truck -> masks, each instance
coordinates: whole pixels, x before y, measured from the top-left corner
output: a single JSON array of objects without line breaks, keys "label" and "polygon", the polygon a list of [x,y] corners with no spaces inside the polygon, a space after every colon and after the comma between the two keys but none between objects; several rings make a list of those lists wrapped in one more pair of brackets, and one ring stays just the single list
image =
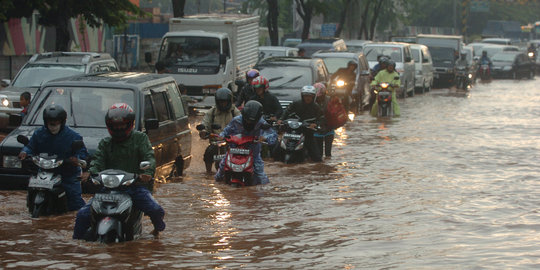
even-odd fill
[{"label": "truck", "polygon": [[433,35],[421,34],[417,36],[417,43],[425,45],[429,48],[433,63],[434,73],[434,84],[453,85],[456,73],[456,63],[459,59],[463,45],[463,37],[460,35]]},{"label": "truck", "polygon": [[188,96],[204,96],[214,94],[219,88],[227,87],[235,93],[237,89],[236,80],[242,78],[246,71],[250,69],[256,62],[258,58],[259,26],[259,16],[235,14],[201,14],[178,18],[171,18],[169,24],[169,31],[162,38],[156,65],[156,70],[159,62],[165,72],[174,77],[178,84],[182,84],[186,87]]}]

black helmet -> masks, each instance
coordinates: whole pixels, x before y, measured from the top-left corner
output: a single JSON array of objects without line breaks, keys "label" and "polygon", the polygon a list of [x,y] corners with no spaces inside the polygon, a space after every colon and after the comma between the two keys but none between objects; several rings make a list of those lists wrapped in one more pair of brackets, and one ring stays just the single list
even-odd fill
[{"label": "black helmet", "polygon": [[46,127],[48,123],[48,120],[59,120],[61,123],[62,127],[66,124],[67,114],[63,107],[59,105],[55,104],[51,104],[46,107],[43,111],[43,120]]},{"label": "black helmet", "polygon": [[128,104],[124,103],[116,103],[111,106],[106,113],[105,120],[108,131],[112,138],[116,141],[123,141],[129,137],[134,127],[135,118],[135,114],[132,108]]},{"label": "black helmet", "polygon": [[[232,105],[232,97],[233,99],[232,91],[227,88],[221,88],[216,91],[215,96],[215,100],[216,108],[221,111],[225,112],[230,110]],[[221,105],[220,101],[225,101],[228,103],[224,106]]]},{"label": "black helmet", "polygon": [[253,100],[249,100],[244,106],[242,112],[242,123],[245,130],[249,131],[253,130],[255,126],[258,122],[262,116],[263,112],[263,108],[262,104],[257,101]]},{"label": "black helmet", "polygon": [[379,61],[379,64],[382,65],[388,65],[389,59],[388,57],[384,56],[382,56]]},{"label": "black helmet", "polygon": [[396,64],[394,60],[390,59],[389,61],[388,59],[388,66],[392,66],[395,70],[396,67]]}]

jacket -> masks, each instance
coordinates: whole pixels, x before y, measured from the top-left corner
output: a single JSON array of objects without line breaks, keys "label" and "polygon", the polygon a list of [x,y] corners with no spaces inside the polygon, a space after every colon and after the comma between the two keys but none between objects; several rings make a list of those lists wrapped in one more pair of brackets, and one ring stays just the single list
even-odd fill
[{"label": "jacket", "polygon": [[[202,123],[205,127],[205,130],[208,132],[220,133],[229,123],[233,118],[241,114],[237,108],[233,106],[229,111],[225,112],[220,111],[215,106],[208,110],[203,118]],[[218,124],[222,127],[216,130],[212,130],[211,127],[212,124]]]},{"label": "jacket", "polygon": [[[220,137],[223,137],[240,134],[248,136],[263,136],[266,138],[266,142],[271,145],[275,144],[277,140],[277,134],[275,130],[270,127],[267,129],[262,129],[261,126],[267,122],[261,117],[256,125],[252,131],[248,131],[244,129],[242,122],[242,115],[241,115],[234,118],[224,129],[220,134]],[[253,152],[255,158],[260,158],[261,144],[257,143],[253,143],[250,148]]]},{"label": "jacket", "polygon": [[315,118],[315,124],[320,125],[323,118],[323,112],[319,105],[314,102],[307,104],[301,100],[297,100],[290,104],[287,108],[283,113],[280,119],[285,120],[291,117],[295,114],[303,121],[309,119]]},{"label": "jacket", "polygon": [[254,100],[260,102],[263,106],[263,114],[266,115],[272,115],[278,117],[280,117],[283,111],[278,99],[275,96],[268,92],[265,92],[262,98],[261,97],[257,95],[253,95],[250,99],[250,100]]}]

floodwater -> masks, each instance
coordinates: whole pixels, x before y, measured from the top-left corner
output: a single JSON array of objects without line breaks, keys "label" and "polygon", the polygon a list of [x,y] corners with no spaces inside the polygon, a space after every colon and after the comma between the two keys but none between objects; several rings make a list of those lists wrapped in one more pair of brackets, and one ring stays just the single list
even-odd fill
[{"label": "floodwater", "polygon": [[144,236],[133,242],[107,245],[71,240],[75,213],[37,219],[30,218],[25,208],[25,193],[21,191],[0,191],[0,268],[95,269],[173,269],[247,268],[280,269],[286,268],[299,269],[528,269],[540,267],[540,166],[540,93],[537,86],[539,80],[503,81],[477,85],[469,92],[441,89],[401,101],[402,116],[391,119],[375,119],[364,113],[338,131],[332,158],[318,164],[285,165],[268,161],[265,168],[272,182],[264,186],[236,189],[213,181],[212,177],[205,174],[200,155],[206,143],[194,138],[195,159],[182,181],[159,185],[154,195],[167,212],[166,218],[167,228],[157,241],[148,234],[152,229],[148,217],[144,221]]}]

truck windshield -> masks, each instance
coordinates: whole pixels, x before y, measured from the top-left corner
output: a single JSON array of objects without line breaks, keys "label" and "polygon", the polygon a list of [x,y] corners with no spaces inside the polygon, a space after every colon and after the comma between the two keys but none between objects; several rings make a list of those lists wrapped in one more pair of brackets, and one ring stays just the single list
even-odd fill
[{"label": "truck windshield", "polygon": [[183,73],[206,74],[216,74],[219,70],[220,41],[218,38],[208,37],[195,37],[185,36],[183,37],[168,37],[164,39],[161,47],[158,61],[163,62],[168,70],[169,73]]},{"label": "truck windshield", "polygon": [[124,89],[100,88],[88,87],[47,87],[41,91],[39,95],[33,103],[28,113],[27,123],[30,125],[43,125],[42,109],[51,104],[57,104],[63,107],[66,111],[68,115],[67,120],[68,125],[74,127],[98,127],[105,128],[105,115],[108,109],[112,104],[119,103],[126,103],[135,108],[134,103],[134,93],[132,90]]},{"label": "truck windshield", "polygon": [[446,63],[450,64],[454,62],[454,58],[455,56],[454,51],[456,51],[452,48],[442,47],[430,47],[430,52],[432,56],[433,62],[438,63]]}]

